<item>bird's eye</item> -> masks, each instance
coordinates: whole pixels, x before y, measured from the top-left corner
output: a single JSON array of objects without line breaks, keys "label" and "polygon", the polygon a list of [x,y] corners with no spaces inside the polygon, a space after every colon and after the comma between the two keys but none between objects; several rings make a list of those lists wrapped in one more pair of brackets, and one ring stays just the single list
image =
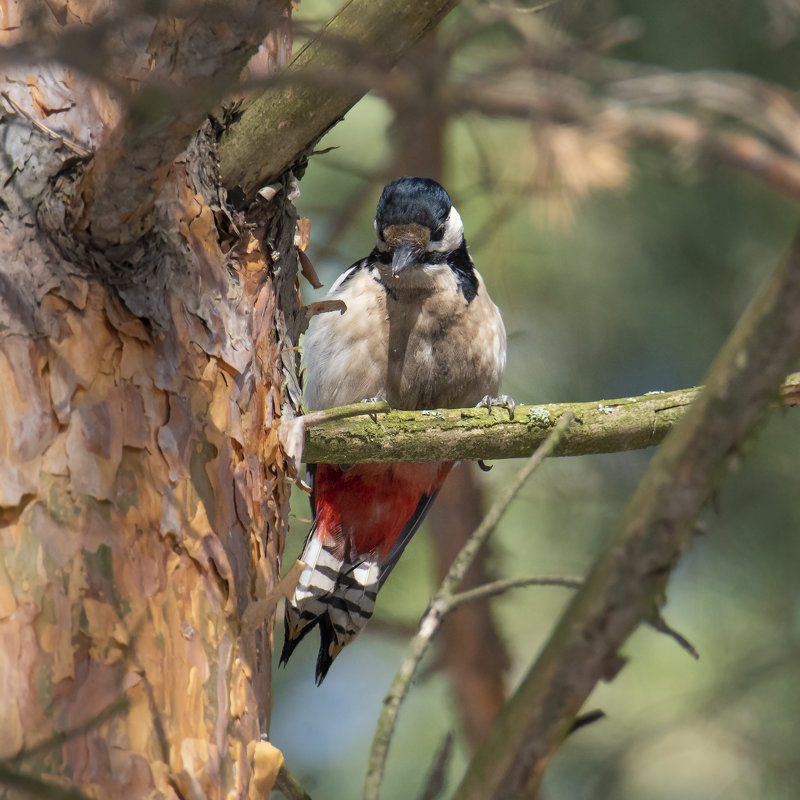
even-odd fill
[{"label": "bird's eye", "polygon": [[443,239],[445,227],[444,225],[441,225],[432,232],[430,237],[430,241],[440,241]]}]

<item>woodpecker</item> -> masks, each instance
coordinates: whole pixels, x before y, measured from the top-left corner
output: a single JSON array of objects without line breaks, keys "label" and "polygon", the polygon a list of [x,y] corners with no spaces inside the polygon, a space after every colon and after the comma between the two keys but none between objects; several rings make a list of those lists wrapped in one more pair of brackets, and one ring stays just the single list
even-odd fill
[{"label": "woodpecker", "polygon": [[[375,220],[376,245],[370,254],[347,269],[333,285],[326,299],[343,301],[347,308],[313,316],[304,341],[305,397],[309,410],[319,410],[369,399],[383,399],[396,409],[416,410],[502,404],[513,414],[513,401],[505,396],[497,397],[506,361],[506,336],[502,319],[468,253],[461,219],[444,187],[430,179],[403,177],[385,186],[379,200]],[[301,556],[306,565],[292,599],[287,604],[281,665],[285,664],[301,639],[317,625],[321,639],[316,668],[316,683],[321,683],[338,653],[360,632],[372,614],[377,594],[422,520],[453,465],[449,462],[339,465],[319,464],[309,470],[313,523]]]}]

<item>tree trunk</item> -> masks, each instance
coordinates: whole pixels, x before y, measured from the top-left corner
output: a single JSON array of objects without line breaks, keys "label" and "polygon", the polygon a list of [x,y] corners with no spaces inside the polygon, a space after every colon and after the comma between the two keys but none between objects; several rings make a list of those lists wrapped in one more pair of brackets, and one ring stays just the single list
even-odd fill
[{"label": "tree trunk", "polygon": [[[100,35],[113,60],[93,66],[91,52],[70,51],[64,60],[84,58],[82,76],[66,65],[23,67],[6,73],[0,224],[0,756],[6,760],[2,780],[19,788],[45,782],[77,789],[89,797],[264,797],[280,758],[266,741],[270,710],[271,632],[279,558],[287,522],[291,472],[278,442],[277,421],[299,404],[294,350],[299,327],[294,230],[289,178],[246,218],[228,209],[214,178],[216,130],[202,121],[208,94],[160,114],[155,92],[173,100],[207,70],[214,77],[235,75],[268,29],[284,54],[289,38],[279,16],[228,20],[198,17],[153,21],[124,10],[94,28],[74,24],[88,9],[66,6],[60,18],[18,20],[17,44],[42,40],[45,25],[50,37]],[[90,163],[73,143],[97,150]],[[135,95],[124,87],[147,77]],[[149,49],[126,49],[134,38]]]}]

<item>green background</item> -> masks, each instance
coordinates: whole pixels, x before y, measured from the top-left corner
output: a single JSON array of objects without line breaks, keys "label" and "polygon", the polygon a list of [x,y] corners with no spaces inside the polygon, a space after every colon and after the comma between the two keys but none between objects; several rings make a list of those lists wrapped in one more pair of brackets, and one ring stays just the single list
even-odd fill
[{"label": "green background", "polygon": [[[800,219],[794,204],[741,172],[654,149],[632,150],[630,183],[619,191],[594,194],[575,208],[572,225],[549,225],[544,197],[523,188],[531,162],[529,125],[471,115],[447,124],[444,183],[461,214],[473,257],[505,319],[510,339],[505,391],[524,403],[597,400],[697,385],[755,289],[779,260]],[[788,800],[800,796],[800,504],[800,418],[795,410],[776,411],[703,518],[704,528],[670,580],[665,618],[698,648],[697,663],[668,638],[643,627],[624,646],[627,665],[612,683],[598,686],[586,707],[604,709],[608,717],[569,738],[550,766],[542,791],[545,798],[643,800],[711,798]],[[317,635],[302,644],[286,669],[276,671],[272,738],[314,800],[360,797],[369,744],[382,700],[402,656],[405,640],[396,629],[415,626],[434,589],[432,559],[424,529],[409,547],[380,596],[374,620],[360,638],[340,655],[320,689],[312,682]],[[583,574],[601,549],[653,453],[643,452],[551,460],[533,477],[495,535],[493,561],[499,576]],[[737,70],[796,89],[800,66],[798,39],[777,47],[770,35],[767,6],[751,0],[632,2],[575,5],[563,22],[576,35],[586,34],[602,19],[628,15],[642,25],[640,38],[614,52],[620,58],[678,70]],[[313,224],[309,254],[326,285],[373,246],[372,219],[391,153],[386,127],[392,116],[383,100],[367,96],[319,145],[339,149],[311,159],[297,207]],[[445,679],[429,658],[404,707],[390,754],[383,798],[416,798],[436,750],[448,730],[456,733],[456,748],[448,770],[450,790],[457,784],[467,759]],[[512,689],[547,637],[568,596],[564,589],[529,587],[494,600],[497,621],[514,659],[507,683]],[[285,563],[299,554],[308,525],[308,501],[297,493]],[[474,70],[496,57],[503,37],[487,34],[468,56]],[[490,497],[520,465],[507,460],[482,477]],[[314,24],[334,11],[337,4],[302,1],[297,18]],[[322,297],[303,283],[305,303]]]}]

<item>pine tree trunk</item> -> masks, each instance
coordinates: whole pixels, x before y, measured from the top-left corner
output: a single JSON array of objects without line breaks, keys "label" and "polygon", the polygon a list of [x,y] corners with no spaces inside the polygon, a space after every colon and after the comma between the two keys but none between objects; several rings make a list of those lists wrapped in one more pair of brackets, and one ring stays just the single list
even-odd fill
[{"label": "pine tree trunk", "polygon": [[[263,797],[280,756],[260,739],[269,727],[272,614],[292,478],[276,434],[280,416],[298,405],[295,350],[299,316],[295,285],[294,215],[287,181],[247,218],[227,207],[215,180],[215,129],[204,123],[201,102],[142,123],[157,90],[173,100],[203,72],[179,59],[207,60],[211,77],[239,74],[243,56],[271,29],[276,64],[287,50],[288,33],[262,11],[261,25],[225,20],[122,18],[119,28],[98,26],[112,46],[105,84],[65,66],[22,66],[6,73],[7,104],[2,117],[0,252],[0,754],[3,782],[23,787],[40,780],[100,798]],[[85,35],[86,4],[67,6],[64,16],[45,20],[51,36]],[[88,159],[35,125],[36,121],[97,152]],[[40,18],[18,21],[17,39],[41,37]],[[137,77],[151,82],[123,100],[125,81]],[[121,36],[124,24],[141,36]]]}]

